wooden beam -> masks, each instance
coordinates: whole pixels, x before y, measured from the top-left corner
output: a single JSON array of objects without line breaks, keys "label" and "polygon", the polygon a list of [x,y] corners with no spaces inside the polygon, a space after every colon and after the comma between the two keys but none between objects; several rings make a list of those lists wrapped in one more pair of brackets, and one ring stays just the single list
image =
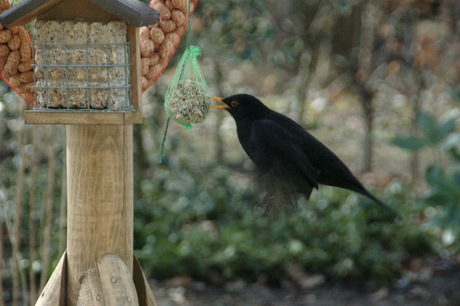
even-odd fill
[{"label": "wooden beam", "polygon": [[69,111],[61,110],[27,110],[24,115],[26,124],[42,124],[65,125],[116,125],[139,124],[143,121],[141,110],[125,111],[85,111],[73,110]]},{"label": "wooden beam", "polygon": [[[31,21],[41,15],[42,19],[61,20],[72,20],[76,18],[82,18],[88,21],[121,20],[138,27],[154,24],[158,22],[159,17],[159,13],[141,2],[137,0],[42,0],[25,0],[0,15],[0,22],[4,27],[8,26],[23,25]],[[56,14],[62,11],[62,15]],[[87,8],[83,10],[80,8]]]},{"label": "wooden beam", "polygon": [[64,306],[65,304],[65,283],[66,279],[67,257],[66,253],[65,251],[54,271],[40,295],[35,305],[36,306],[45,306],[49,305]]},{"label": "wooden beam", "polygon": [[41,13],[37,18],[43,20],[71,20],[80,19],[89,22],[104,22],[122,20],[119,16],[114,15],[93,3],[89,0],[60,0],[62,1],[50,9],[46,11]]},{"label": "wooden beam", "polygon": [[98,305],[133,305],[131,306],[139,305],[138,298],[135,286],[129,270],[123,261],[118,256],[111,254],[107,254],[96,260],[96,267],[88,271],[83,279],[77,305],[87,306]]},{"label": "wooden beam", "polygon": [[159,18],[159,12],[156,11],[150,8],[138,0],[89,0],[92,2],[111,13],[119,17],[123,20],[132,25],[136,27],[151,25],[157,23]]},{"label": "wooden beam", "polygon": [[75,306],[77,302],[82,280],[91,269],[95,269],[97,259],[106,254],[113,254],[121,258],[127,267],[132,278],[133,266],[133,164],[132,125],[67,125],[66,130],[68,204],[67,231],[67,274],[66,301],[68,306]]},{"label": "wooden beam", "polygon": [[135,255],[133,255],[133,280],[135,285],[140,306],[157,306],[157,304],[149,284],[143,272],[139,262]]},{"label": "wooden beam", "polygon": [[140,36],[139,29],[129,24],[128,23],[127,30],[127,39],[130,43],[130,54],[131,68],[130,66],[132,88],[131,95],[131,100],[132,106],[136,109],[142,107],[142,89],[141,66],[140,41]]},{"label": "wooden beam", "polygon": [[0,15],[0,24],[4,27],[9,27],[17,25],[24,25],[37,18],[37,14],[38,15],[43,12],[48,10],[64,0],[24,0],[24,1],[16,5],[12,8],[6,11]]}]

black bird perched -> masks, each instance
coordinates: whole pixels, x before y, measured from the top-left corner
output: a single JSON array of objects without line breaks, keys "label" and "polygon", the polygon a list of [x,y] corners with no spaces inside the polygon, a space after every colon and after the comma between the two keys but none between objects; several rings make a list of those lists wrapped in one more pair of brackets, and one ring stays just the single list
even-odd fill
[{"label": "black bird perched", "polygon": [[267,193],[261,202],[256,207],[265,207],[264,214],[268,213],[276,200],[292,205],[292,201],[298,193],[304,194],[308,200],[313,188],[318,188],[318,184],[333,186],[351,190],[369,198],[393,214],[399,216],[395,211],[383,203],[364,188],[347,167],[334,153],[294,121],[287,117],[268,108],[259,99],[247,94],[238,94],[226,98],[210,97],[226,105],[212,106],[213,108],[226,109],[236,121],[238,138],[243,148],[265,179]]}]

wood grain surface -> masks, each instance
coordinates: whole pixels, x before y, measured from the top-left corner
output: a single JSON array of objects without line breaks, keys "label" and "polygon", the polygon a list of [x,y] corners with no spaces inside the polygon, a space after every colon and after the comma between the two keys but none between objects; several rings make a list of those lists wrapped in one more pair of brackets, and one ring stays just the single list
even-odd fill
[{"label": "wood grain surface", "polygon": [[66,274],[67,258],[65,251],[54,271],[40,295],[35,305],[36,306],[46,306],[51,305],[62,306],[66,305],[65,302],[65,288]]},{"label": "wood grain surface", "polygon": [[67,254],[68,267],[67,272],[67,305],[76,305],[81,279],[90,270],[96,268],[96,260],[106,254],[113,254],[121,258],[125,263],[132,277],[133,261],[133,174],[132,125],[67,125],[67,157],[68,211]]},{"label": "wood grain surface", "polygon": [[96,265],[95,269],[91,270],[83,279],[79,296],[77,306],[106,305],[114,305],[118,306],[125,305],[135,306],[139,304],[135,286],[129,270],[123,261],[118,256],[111,254],[107,254],[98,259]]},{"label": "wood grain surface", "polygon": [[54,110],[27,110],[24,115],[26,124],[43,124],[66,125],[115,125],[138,124],[142,123],[142,113],[140,110],[126,111],[116,111],[112,112],[108,111],[82,111],[74,110],[70,111]]}]

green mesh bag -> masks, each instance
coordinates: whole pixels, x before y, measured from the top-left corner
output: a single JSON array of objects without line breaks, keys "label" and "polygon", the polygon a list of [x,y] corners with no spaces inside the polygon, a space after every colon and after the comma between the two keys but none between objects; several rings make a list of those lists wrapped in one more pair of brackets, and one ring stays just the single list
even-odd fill
[{"label": "green mesh bag", "polygon": [[189,46],[183,55],[180,61],[166,92],[164,108],[170,118],[179,123],[186,129],[190,129],[193,123],[200,123],[204,121],[209,111],[211,102],[209,89],[202,74],[196,58],[200,53],[199,47],[195,46]]}]

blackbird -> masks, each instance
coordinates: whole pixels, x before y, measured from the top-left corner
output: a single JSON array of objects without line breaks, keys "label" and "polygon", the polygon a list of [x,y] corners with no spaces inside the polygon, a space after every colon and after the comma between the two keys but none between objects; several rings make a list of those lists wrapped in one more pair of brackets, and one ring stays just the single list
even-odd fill
[{"label": "blackbird", "polygon": [[276,201],[293,206],[298,194],[303,194],[308,201],[314,187],[318,189],[319,184],[338,187],[354,191],[369,198],[396,216],[399,216],[395,211],[383,203],[363,187],[343,162],[329,149],[294,121],[287,117],[268,108],[259,99],[247,94],[238,94],[226,98],[210,97],[225,105],[212,106],[212,108],[225,109],[232,115],[236,122],[238,138],[244,150],[257,167],[263,179],[267,193],[257,207],[265,208],[264,215],[268,213]]}]

